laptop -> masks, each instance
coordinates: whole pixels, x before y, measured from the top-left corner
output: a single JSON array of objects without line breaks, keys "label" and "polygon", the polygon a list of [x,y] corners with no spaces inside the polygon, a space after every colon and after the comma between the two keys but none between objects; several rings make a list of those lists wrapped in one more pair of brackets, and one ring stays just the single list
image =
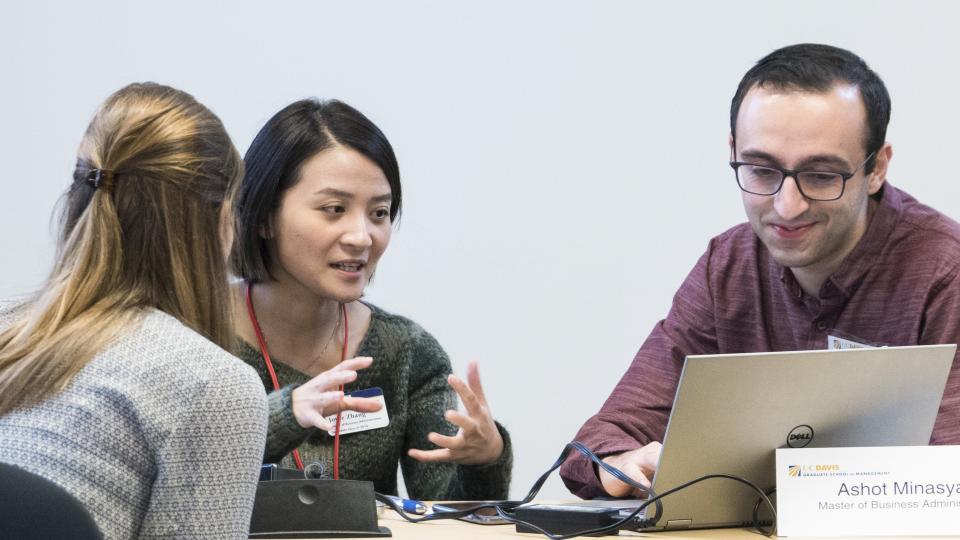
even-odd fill
[{"label": "laptop", "polygon": [[[957,347],[953,345],[919,346],[687,356],[664,439],[662,453],[652,483],[653,493],[661,493],[705,474],[724,473],[746,478],[767,492],[775,487],[775,448],[788,447],[927,446]],[[748,487],[729,479],[710,479],[662,498],[662,516],[652,530],[751,526],[758,495]],[[610,507],[630,507],[629,502],[619,501]],[[655,509],[653,504],[646,510],[646,517],[653,517]],[[590,501],[592,507],[615,501]],[[769,519],[769,511],[760,513]]]}]

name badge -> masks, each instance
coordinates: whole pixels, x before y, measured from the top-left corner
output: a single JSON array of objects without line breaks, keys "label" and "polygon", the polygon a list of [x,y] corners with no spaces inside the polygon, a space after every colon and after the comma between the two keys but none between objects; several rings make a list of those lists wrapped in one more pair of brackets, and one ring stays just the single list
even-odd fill
[{"label": "name badge", "polygon": [[956,465],[960,460],[960,446],[915,446],[904,447],[820,448],[776,449],[777,507],[778,514],[777,535],[782,536],[886,536],[960,535],[960,479]]},{"label": "name badge", "polygon": [[[382,428],[390,424],[383,391],[379,386],[347,393],[347,396],[362,398],[376,398],[382,406],[378,411],[369,413],[352,411],[343,411],[341,415],[340,434],[342,435]],[[335,435],[336,423],[336,414],[326,417],[333,427],[328,432],[331,436]]]},{"label": "name badge", "polygon": [[827,340],[827,348],[832,350],[841,349],[856,349],[873,348],[877,347],[876,345],[859,342],[849,338],[831,335],[828,335]]}]

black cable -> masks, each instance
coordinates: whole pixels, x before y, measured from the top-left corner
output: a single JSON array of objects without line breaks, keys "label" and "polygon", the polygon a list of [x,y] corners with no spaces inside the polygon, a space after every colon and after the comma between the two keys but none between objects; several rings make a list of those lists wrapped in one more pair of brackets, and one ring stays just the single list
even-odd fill
[{"label": "black cable", "polygon": [[[377,493],[377,499],[389,506],[410,522],[430,521],[437,519],[457,519],[483,509],[490,509],[511,511],[521,505],[531,502],[539,492],[545,482],[553,471],[559,468],[565,461],[571,450],[576,450],[602,467],[615,477],[633,487],[650,492],[649,488],[639,483],[617,469],[603,462],[596,455],[580,442],[574,441],[565,446],[561,454],[550,468],[538,478],[526,496],[521,501],[491,501],[455,511],[436,512],[425,516],[413,517],[408,516],[397,504],[386,496]],[[662,512],[662,508],[658,501],[657,506],[657,520]]]},{"label": "black cable", "polygon": [[[758,498],[754,506],[752,514],[754,526],[757,530],[763,532],[759,525],[760,524],[759,513],[761,505],[764,503],[764,498]],[[776,491],[776,486],[764,492],[767,498],[773,495]],[[773,506],[768,499],[766,504]],[[774,511],[774,521],[776,516]],[[775,527],[775,520],[773,523]]]},{"label": "black cable", "polygon": [[[623,528],[640,529],[656,525],[663,513],[661,499],[688,487],[706,480],[719,478],[733,480],[746,485],[759,494],[759,498],[754,508],[754,528],[766,536],[771,536],[776,528],[776,509],[764,491],[748,480],[737,476],[725,474],[712,474],[699,477],[657,495],[648,487],[634,480],[618,469],[604,462],[578,440],[567,444],[553,465],[539,477],[527,495],[521,501],[492,501],[479,503],[474,506],[455,511],[434,512],[425,516],[411,517],[392,499],[377,492],[376,498],[392,509],[409,522],[416,523],[441,519],[459,519],[484,509],[494,509],[500,517],[513,523],[523,525],[543,534],[552,540],[563,540],[586,535],[602,534]],[[649,498],[627,516],[605,526],[563,535],[554,535],[531,523],[520,520],[515,517],[514,512],[517,507],[531,502],[539,492],[549,475],[563,464],[571,450],[576,450],[619,480],[633,487],[648,492]],[[768,530],[762,528],[759,519],[759,508],[762,502],[770,509],[773,518],[772,527]],[[648,519],[638,519],[639,514],[645,511],[653,503],[656,509],[654,516]]]},{"label": "black cable", "polygon": [[[661,494],[652,497],[627,516],[605,526],[563,535],[554,535],[535,525],[515,519],[498,508],[498,515],[509,521],[529,527],[545,535],[552,540],[565,540],[579,536],[600,535],[624,528],[624,525],[633,521],[651,504],[659,505],[661,499],[688,487],[707,480],[719,478],[733,480],[745,484],[761,495],[760,502],[764,502],[770,509],[774,518],[774,524],[769,530],[762,528],[756,512],[759,508],[759,503],[755,509],[754,520],[754,528],[766,536],[771,536],[775,530],[776,512],[772,503],[763,491],[753,483],[741,477],[732,475],[718,473],[706,475],[697,478],[675,487]],[[629,528],[633,529],[640,529],[655,525],[661,512],[658,511],[658,515],[648,520],[640,520],[638,524]]]}]

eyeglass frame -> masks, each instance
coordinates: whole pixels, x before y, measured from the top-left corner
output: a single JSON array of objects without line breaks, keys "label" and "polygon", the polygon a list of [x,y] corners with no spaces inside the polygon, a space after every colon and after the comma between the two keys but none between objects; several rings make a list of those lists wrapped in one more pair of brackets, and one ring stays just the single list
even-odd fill
[{"label": "eyeglass frame", "polygon": [[[814,201],[823,201],[827,202],[841,199],[845,191],[846,182],[850,179],[857,175],[867,162],[875,156],[877,152],[873,151],[868,155],[854,171],[850,173],[830,171],[800,170],[794,170],[784,169],[779,167],[746,162],[734,161],[729,162],[735,173],[735,178],[739,188],[744,192],[760,196],[774,196],[782,190],[785,181],[788,176],[793,178],[799,192],[804,198]],[[771,193],[758,193],[750,191],[744,188],[739,179],[739,166],[747,165],[774,170],[781,173],[781,180],[776,190]],[[804,173],[825,174],[835,174],[841,176],[841,188],[840,193],[837,197],[829,199],[816,198],[808,196],[803,190],[797,176]]]}]

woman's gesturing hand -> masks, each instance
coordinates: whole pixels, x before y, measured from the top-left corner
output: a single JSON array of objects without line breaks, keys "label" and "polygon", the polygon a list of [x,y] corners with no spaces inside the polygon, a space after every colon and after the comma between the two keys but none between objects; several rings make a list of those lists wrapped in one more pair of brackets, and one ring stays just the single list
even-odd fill
[{"label": "woman's gesturing hand", "polygon": [[466,409],[465,413],[452,410],[446,411],[445,418],[459,427],[457,434],[452,437],[432,432],[428,436],[428,440],[441,448],[432,450],[409,449],[408,454],[415,459],[426,462],[442,461],[463,464],[487,464],[496,461],[502,454],[504,443],[491,414],[481,383],[478,367],[476,361],[470,361],[467,370],[467,382],[452,374],[448,376],[448,382],[458,394]]},{"label": "woman's gesturing hand", "polygon": [[373,412],[382,408],[378,398],[358,398],[346,396],[339,389],[340,385],[354,381],[357,377],[357,370],[369,367],[372,363],[372,357],[357,357],[342,362],[333,368],[321,373],[292,391],[292,403],[293,413],[298,423],[304,428],[315,427],[328,432],[333,427],[326,417],[345,410],[361,412]]}]

